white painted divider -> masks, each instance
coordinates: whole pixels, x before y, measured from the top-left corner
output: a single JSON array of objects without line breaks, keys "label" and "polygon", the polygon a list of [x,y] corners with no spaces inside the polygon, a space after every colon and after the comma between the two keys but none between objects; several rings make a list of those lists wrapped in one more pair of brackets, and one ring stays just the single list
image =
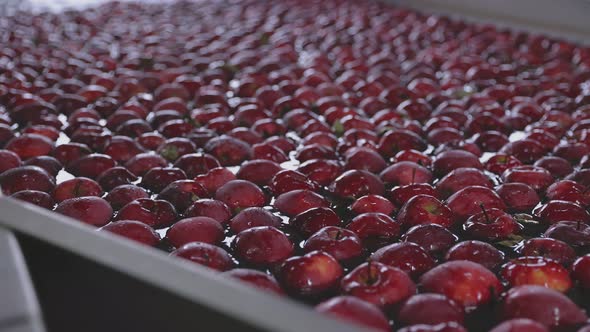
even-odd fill
[{"label": "white painted divider", "polygon": [[6,229],[0,227],[0,293],[2,297],[0,301],[0,331],[7,332],[43,332],[44,330],[40,311],[30,278],[23,257],[16,239],[12,233]]}]

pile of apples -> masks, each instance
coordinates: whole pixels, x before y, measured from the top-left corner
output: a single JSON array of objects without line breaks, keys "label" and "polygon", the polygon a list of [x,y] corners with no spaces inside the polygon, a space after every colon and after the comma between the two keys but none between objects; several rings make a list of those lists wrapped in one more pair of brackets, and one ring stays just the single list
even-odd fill
[{"label": "pile of apples", "polygon": [[309,303],[319,311],[379,331],[421,332],[426,331],[590,331],[590,212],[590,48],[562,40],[426,14],[371,1],[323,0],[224,0],[164,4],[110,3],[84,10],[34,14],[22,11],[0,19],[0,186],[4,195],[57,212],[98,228],[159,249],[271,293]]}]

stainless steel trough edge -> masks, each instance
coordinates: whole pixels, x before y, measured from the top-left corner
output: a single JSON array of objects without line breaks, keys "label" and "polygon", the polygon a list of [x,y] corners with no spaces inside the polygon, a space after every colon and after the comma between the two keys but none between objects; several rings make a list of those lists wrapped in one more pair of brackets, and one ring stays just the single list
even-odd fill
[{"label": "stainless steel trough edge", "polygon": [[163,252],[136,244],[129,240],[100,232],[79,222],[49,211],[5,197],[0,197],[0,225],[10,230],[28,235],[118,271],[196,303],[244,322],[263,331],[274,331],[297,332],[305,331],[340,332],[359,332],[365,329],[330,318],[315,312],[308,307],[295,301],[264,293],[219,276],[213,271],[179,259],[169,257]]}]

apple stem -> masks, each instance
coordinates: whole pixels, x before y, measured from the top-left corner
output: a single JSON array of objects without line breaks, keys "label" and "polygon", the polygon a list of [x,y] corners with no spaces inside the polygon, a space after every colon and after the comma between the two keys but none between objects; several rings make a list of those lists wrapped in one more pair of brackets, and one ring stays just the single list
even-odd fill
[{"label": "apple stem", "polygon": [[339,229],[336,234],[335,239],[336,240],[340,240],[342,236],[342,231],[343,230]]},{"label": "apple stem", "polygon": [[76,197],[80,196],[80,190],[82,183],[82,181],[77,181],[74,188],[74,194]]},{"label": "apple stem", "polygon": [[490,219],[485,208],[484,204],[483,203],[479,203],[481,204],[479,205],[483,213],[487,223],[491,223]]},{"label": "apple stem", "polygon": [[372,266],[372,260],[368,260],[367,264],[368,272],[368,278],[367,280],[369,284],[373,284],[376,281],[374,275],[373,277]]}]

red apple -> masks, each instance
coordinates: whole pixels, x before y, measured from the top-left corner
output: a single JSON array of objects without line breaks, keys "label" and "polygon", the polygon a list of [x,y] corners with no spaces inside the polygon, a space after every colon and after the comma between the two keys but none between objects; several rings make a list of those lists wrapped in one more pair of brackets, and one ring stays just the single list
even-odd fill
[{"label": "red apple", "polygon": [[161,190],[157,197],[158,199],[167,201],[174,205],[177,211],[183,212],[193,204],[193,203],[201,198],[208,196],[208,191],[194,180],[178,180],[169,184]]},{"label": "red apple", "polygon": [[255,184],[260,186],[267,185],[276,174],[282,170],[281,166],[273,161],[267,160],[258,159],[256,160],[251,160],[243,163],[240,168],[236,174],[237,178],[249,181]]},{"label": "red apple", "polygon": [[442,198],[446,198],[458,191],[469,186],[479,186],[492,188],[492,181],[481,170],[474,168],[457,168],[440,179],[436,184],[435,188]]},{"label": "red apple", "polygon": [[422,324],[407,326],[398,330],[398,332],[467,332],[467,330],[461,325],[455,322],[450,322],[448,323],[442,323],[434,325]]},{"label": "red apple", "polygon": [[584,248],[590,246],[590,225],[581,222],[569,221],[562,221],[557,223],[550,226],[544,234],[545,237],[553,238],[567,243],[575,248]]},{"label": "red apple", "polygon": [[454,215],[455,220],[460,221],[464,221],[471,216],[481,212],[481,206],[483,205],[487,209],[495,209],[504,210],[506,207],[504,203],[497,193],[486,187],[474,186],[470,186],[459,191],[447,199],[447,206],[450,208]]},{"label": "red apple", "polygon": [[318,194],[308,190],[294,190],[277,196],[272,206],[288,216],[294,216],[309,209],[319,207],[329,207],[329,202],[323,197]]},{"label": "red apple", "polygon": [[552,175],[546,170],[540,167],[534,166],[518,166],[507,170],[502,173],[502,181],[505,183],[511,183],[516,182],[523,183],[528,185],[535,190],[540,193],[542,192],[553,183],[554,179]]},{"label": "red apple", "polygon": [[317,184],[310,180],[307,176],[302,173],[296,171],[290,170],[283,170],[276,173],[271,179],[269,185],[270,190],[276,195],[278,195],[294,190],[305,190],[317,191],[318,189]]},{"label": "red apple", "polygon": [[244,208],[253,207],[260,207],[265,205],[266,201],[266,197],[260,188],[251,182],[243,180],[233,180],[226,183],[216,190],[215,198],[223,202],[234,211],[238,212]]},{"label": "red apple", "polygon": [[572,282],[569,276],[569,272],[563,266],[556,262],[543,257],[527,256],[522,256],[507,263],[502,267],[501,274],[502,278],[507,281],[510,286],[531,285],[538,285],[554,289],[561,292],[565,292],[571,288]]},{"label": "red apple", "polygon": [[149,152],[151,153],[142,153],[138,154],[129,160],[125,163],[125,167],[132,173],[138,176],[143,176],[147,172],[153,168],[158,167],[166,167],[168,164],[164,158],[157,154]]},{"label": "red apple", "polygon": [[408,228],[422,224],[437,224],[446,227],[452,226],[453,222],[453,214],[449,208],[434,197],[422,194],[413,197],[403,205],[397,216],[397,220],[401,223],[403,227]]},{"label": "red apple", "polygon": [[118,210],[129,203],[137,199],[145,198],[149,198],[149,194],[142,188],[135,185],[129,184],[115,187],[105,196],[105,200],[109,202],[114,210]]},{"label": "red apple", "polygon": [[7,150],[0,150],[0,174],[10,169],[16,168],[17,167],[21,165],[22,163],[21,159],[15,152]]},{"label": "red apple", "polygon": [[534,162],[534,166],[540,167],[545,169],[549,171],[554,177],[558,178],[562,178],[573,172],[573,168],[571,164],[566,160],[560,157],[554,156],[546,156]]},{"label": "red apple", "polygon": [[76,176],[83,177],[87,177],[92,179],[96,179],[104,172],[116,166],[116,163],[110,156],[102,154],[89,154],[91,155],[84,156],[74,161],[67,166],[66,170]]},{"label": "red apple", "polygon": [[369,194],[378,195],[382,195],[384,192],[384,186],[382,181],[375,175],[369,172],[360,170],[349,170],[344,173],[335,179],[329,187],[330,192],[339,198],[344,199],[355,199]]},{"label": "red apple", "polygon": [[578,258],[574,263],[572,267],[572,277],[578,282],[580,286],[586,289],[590,289],[590,254],[586,255]]},{"label": "red apple", "polygon": [[463,308],[445,296],[440,294],[430,293],[424,293],[412,296],[403,304],[398,313],[398,321],[405,325],[413,325],[422,324],[433,325],[450,322],[455,322],[462,324],[464,320],[464,313]]},{"label": "red apple", "polygon": [[545,194],[548,200],[557,200],[573,202],[585,207],[590,206],[590,192],[588,192],[584,186],[573,181],[569,180],[563,180],[554,183],[548,187]]},{"label": "red apple", "polygon": [[223,225],[229,222],[232,215],[230,210],[228,206],[224,203],[218,200],[210,199],[199,199],[191,204],[184,212],[184,217],[194,217],[203,216],[208,217],[214,219]]},{"label": "red apple", "polygon": [[503,301],[500,312],[500,319],[507,320],[517,318],[527,318],[542,324],[551,330],[572,328],[585,323],[588,318],[585,312],[567,297],[561,293],[555,290],[546,287],[533,285],[526,285],[514,287],[508,291]]},{"label": "red apple", "polygon": [[99,197],[102,196],[103,192],[99,184],[92,180],[87,178],[80,177],[64,181],[56,186],[54,190],[52,195],[55,201],[59,203],[67,199],[86,196],[95,196]]},{"label": "red apple", "polygon": [[54,144],[52,141],[45,136],[34,134],[25,133],[20,136],[16,137],[12,139],[6,143],[5,149],[16,153],[22,160],[26,160],[35,157],[40,156],[47,155],[53,150]]},{"label": "red apple", "polygon": [[378,150],[380,154],[387,158],[393,157],[398,152],[402,150],[414,149],[415,150],[422,151],[426,149],[427,145],[425,141],[420,136],[413,132],[408,130],[399,130],[395,130],[387,131],[381,138],[378,146]]},{"label": "red apple", "polygon": [[256,266],[268,267],[282,262],[291,256],[294,249],[293,244],[289,238],[281,231],[271,226],[262,226],[246,229],[238,234],[233,241],[232,246],[236,255],[242,260],[247,263]]},{"label": "red apple", "polygon": [[356,147],[347,151],[345,155],[345,162],[344,167],[348,170],[354,169],[359,170],[363,170],[368,171],[374,173],[378,173],[382,171],[387,165],[383,157],[373,150],[365,147]]},{"label": "red apple", "polygon": [[490,270],[493,271],[504,262],[505,254],[488,243],[475,240],[470,241],[464,241],[457,244],[450,248],[446,253],[445,260],[449,261],[460,260],[468,260],[480,264]]},{"label": "red apple", "polygon": [[433,176],[430,170],[425,167],[410,161],[401,161],[393,164],[384,169],[380,174],[382,181],[387,184],[398,185],[403,186],[418,183],[427,183],[432,182]]},{"label": "red apple", "polygon": [[0,174],[0,190],[6,195],[11,195],[20,191],[27,190],[34,190],[49,193],[55,188],[55,179],[42,168],[35,166],[21,166],[10,169]]},{"label": "red apple", "polygon": [[96,180],[103,190],[110,191],[116,187],[130,184],[135,183],[139,178],[124,167],[117,166],[106,170],[99,175]]},{"label": "red apple", "polygon": [[517,140],[509,143],[502,147],[499,152],[514,156],[519,160],[525,164],[531,164],[543,157],[546,152],[544,147],[537,141],[527,138],[525,139]]},{"label": "red apple", "polygon": [[423,248],[416,244],[411,242],[403,242],[389,245],[381,248],[373,253],[370,257],[371,260],[401,269],[411,277],[415,279],[435,266],[435,261]]},{"label": "red apple", "polygon": [[221,271],[226,271],[231,269],[235,265],[230,255],[226,251],[219,247],[210,244],[199,242],[191,242],[177,249],[170,254],[172,256],[179,257],[185,259],[202,266],[205,266],[214,270]]},{"label": "red apple", "polygon": [[281,225],[281,218],[275,215],[268,210],[258,207],[253,207],[251,208],[247,208],[242,210],[238,213],[231,219],[229,224],[230,228],[234,234],[237,234],[244,230],[254,227],[261,226],[272,226],[278,229]]},{"label": "red apple", "polygon": [[493,156],[486,161],[484,165],[485,165],[485,169],[495,174],[499,175],[503,174],[507,170],[519,166],[524,165],[520,161],[513,156],[504,154],[500,154],[498,153]]},{"label": "red apple", "polygon": [[122,207],[115,218],[115,220],[134,220],[142,222],[154,228],[163,228],[171,225],[177,218],[177,214],[175,209],[169,202],[162,200],[154,200],[145,198],[141,198],[133,201]]},{"label": "red apple", "polygon": [[438,256],[444,253],[458,241],[458,237],[446,228],[437,224],[426,224],[424,225],[418,225],[411,228],[404,234],[402,238],[404,241],[411,242],[418,244],[433,256]]},{"label": "red apple", "polygon": [[490,271],[481,265],[473,262],[457,260],[444,263],[432,269],[424,274],[420,279],[421,289],[427,292],[432,292],[442,294],[467,309],[488,303],[500,294],[502,290],[502,285],[496,276]]},{"label": "red apple", "polygon": [[546,224],[554,224],[563,221],[570,221],[586,223],[590,223],[590,214],[581,206],[575,203],[566,201],[552,200],[541,206],[540,206],[533,211],[534,215],[539,218],[540,221]]},{"label": "red apple", "polygon": [[191,154],[186,154],[177,159],[174,164],[174,167],[182,169],[186,174],[188,178],[193,178],[201,174],[205,174],[210,170],[221,166],[217,159],[209,154],[204,154],[195,153]]},{"label": "red apple", "polygon": [[266,273],[255,270],[249,269],[245,269],[237,268],[222,273],[221,275],[229,277],[240,281],[257,289],[278,295],[283,296],[285,291],[283,291],[274,277]]},{"label": "red apple", "polygon": [[434,197],[438,199],[438,194],[432,186],[433,185],[422,183],[413,184],[402,186],[398,186],[393,188],[389,194],[389,198],[394,204],[398,206],[402,206],[413,197],[421,194],[428,195]]},{"label": "red apple", "polygon": [[328,226],[319,230],[308,238],[303,245],[303,249],[306,253],[317,250],[323,251],[329,254],[337,260],[344,264],[352,262],[362,254],[363,250],[361,239],[352,231],[333,226]]},{"label": "red apple", "polygon": [[434,173],[438,175],[445,175],[458,168],[470,168],[483,169],[483,166],[477,157],[471,153],[466,151],[460,150],[449,150],[441,153],[434,159],[432,164]]},{"label": "red apple", "polygon": [[342,173],[342,168],[339,163],[333,160],[316,159],[312,159],[305,162],[300,165],[297,170],[307,176],[309,180],[311,180],[321,185],[328,185]]},{"label": "red apple", "polygon": [[224,236],[223,228],[220,223],[213,219],[208,217],[193,217],[180,220],[167,230],[166,234],[166,238],[174,247],[178,248],[190,242],[202,242],[212,244],[218,244],[223,240]]},{"label": "red apple", "polygon": [[506,205],[509,212],[529,212],[541,201],[536,191],[528,185],[523,183],[505,183],[495,188],[496,193],[500,196]]},{"label": "red apple", "polygon": [[380,213],[367,213],[356,216],[345,228],[357,234],[362,241],[364,246],[371,248],[378,248],[388,243],[390,243],[398,237],[400,232],[400,224],[398,223],[388,216]]},{"label": "red apple", "polygon": [[486,209],[482,203],[480,213],[475,214],[467,219],[463,226],[464,231],[473,238],[490,241],[494,241],[507,238],[511,235],[519,232],[522,228],[522,226],[516,222],[512,216],[499,209]]},{"label": "red apple", "polygon": [[55,176],[62,170],[63,166],[58,160],[53,157],[49,156],[38,156],[29,159],[24,162],[24,166],[25,165],[37,166],[47,171],[50,175]]},{"label": "red apple", "polygon": [[416,293],[416,286],[404,271],[376,262],[368,262],[360,265],[342,278],[341,285],[342,293],[354,296],[378,306],[384,309],[388,309],[397,304],[401,303]]},{"label": "red apple", "polygon": [[112,217],[113,211],[108,202],[101,198],[97,197],[79,197],[67,199],[58,204],[54,211],[58,213],[78,220],[82,222],[93,226],[100,227],[106,225]]},{"label": "red apple", "polygon": [[530,332],[549,332],[549,330],[543,325],[537,322],[530,319],[524,318],[514,318],[516,319],[511,319],[503,322],[495,326],[490,332],[511,332],[515,331]]},{"label": "red apple", "polygon": [[319,304],[315,308],[316,311],[330,315],[351,323],[366,327],[376,331],[386,332],[390,330],[389,321],[383,313],[377,306],[353,296],[338,296],[325,301]]},{"label": "red apple", "polygon": [[367,195],[359,198],[350,206],[351,211],[356,214],[369,213],[382,213],[387,215],[391,215],[395,210],[395,206],[388,200],[382,196],[378,195]]},{"label": "red apple", "polygon": [[319,207],[307,210],[297,215],[289,221],[290,225],[305,237],[307,237],[327,226],[336,226],[340,225],[341,221],[337,214],[331,209],[324,207]]},{"label": "red apple", "polygon": [[148,171],[143,175],[142,180],[140,185],[145,188],[155,193],[159,193],[167,186],[173,182],[186,179],[186,174],[180,169],[172,167],[154,167]]},{"label": "red apple", "polygon": [[218,159],[222,166],[231,166],[238,165],[242,162],[251,158],[252,154],[251,146],[245,142],[229,136],[221,135],[223,136],[215,137],[207,142],[204,147],[205,151]]},{"label": "red apple", "polygon": [[160,241],[160,236],[154,229],[147,225],[143,223],[137,221],[129,220],[121,220],[116,222],[110,223],[100,228],[99,230],[108,232],[119,235],[132,240],[148,246],[156,246]]},{"label": "red apple", "polygon": [[24,191],[19,191],[11,195],[10,197],[21,201],[36,205],[45,209],[52,210],[55,204],[55,202],[52,197],[48,194],[44,192],[33,190],[22,190]]},{"label": "red apple", "polygon": [[313,251],[302,256],[295,256],[288,259],[283,263],[279,269],[278,276],[279,281],[287,292],[300,296],[307,297],[315,297],[335,289],[344,272],[337,260],[325,252],[319,251]]},{"label": "red apple", "polygon": [[536,238],[532,238],[527,240],[518,247],[518,252],[523,256],[539,256],[547,258],[557,262],[567,267],[575,260],[576,254],[572,247],[565,242],[551,238],[543,238],[540,237]]}]

